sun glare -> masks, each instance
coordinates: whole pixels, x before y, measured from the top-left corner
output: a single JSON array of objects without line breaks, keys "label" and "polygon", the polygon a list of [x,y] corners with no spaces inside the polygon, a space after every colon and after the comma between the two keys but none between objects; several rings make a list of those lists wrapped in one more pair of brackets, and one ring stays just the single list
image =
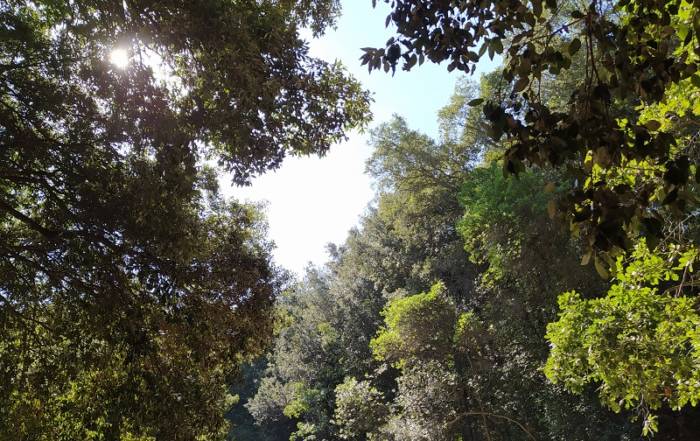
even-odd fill
[{"label": "sun glare", "polygon": [[127,67],[129,63],[129,57],[128,52],[124,49],[116,48],[111,51],[109,56],[109,60],[116,68],[123,69]]}]

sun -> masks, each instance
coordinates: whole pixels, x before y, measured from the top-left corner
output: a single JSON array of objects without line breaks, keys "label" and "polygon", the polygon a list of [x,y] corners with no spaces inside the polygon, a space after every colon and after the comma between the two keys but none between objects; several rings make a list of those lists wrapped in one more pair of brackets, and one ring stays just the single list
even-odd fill
[{"label": "sun", "polygon": [[126,49],[116,48],[110,52],[109,59],[110,63],[116,67],[120,69],[124,69],[128,66],[129,62],[129,55]]}]

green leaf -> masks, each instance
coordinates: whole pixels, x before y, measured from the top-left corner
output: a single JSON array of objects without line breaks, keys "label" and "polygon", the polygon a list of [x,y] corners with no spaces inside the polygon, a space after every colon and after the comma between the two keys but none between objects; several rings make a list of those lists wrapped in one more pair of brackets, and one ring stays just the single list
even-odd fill
[{"label": "green leaf", "polygon": [[581,266],[585,266],[589,264],[593,253],[591,252],[593,251],[590,251],[584,255],[581,261]]},{"label": "green leaf", "polygon": [[602,278],[606,280],[609,279],[609,275],[608,271],[605,267],[604,263],[600,260],[598,256],[597,255],[594,259],[594,266],[597,272],[600,276]]},{"label": "green leaf", "polygon": [[472,107],[477,106],[483,103],[485,99],[481,98],[477,98],[468,102],[467,105]]},{"label": "green leaf", "polygon": [[576,53],[580,50],[582,44],[580,39],[578,38],[574,38],[569,45],[568,50],[568,51],[570,55],[574,55]]},{"label": "green leaf", "polygon": [[503,52],[504,47],[503,46],[502,40],[500,38],[496,38],[491,41],[491,45],[493,46],[495,52],[499,54]]},{"label": "green leaf", "polygon": [[661,127],[661,123],[659,121],[653,120],[648,120],[644,125],[648,130],[652,131],[656,131]]},{"label": "green leaf", "polygon": [[691,83],[696,87],[700,88],[700,75],[696,74],[691,77]]}]

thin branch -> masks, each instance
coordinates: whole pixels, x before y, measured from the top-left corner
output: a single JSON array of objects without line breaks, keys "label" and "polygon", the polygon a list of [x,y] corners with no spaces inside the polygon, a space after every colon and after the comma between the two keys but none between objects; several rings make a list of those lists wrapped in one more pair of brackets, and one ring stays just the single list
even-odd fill
[{"label": "thin branch", "polygon": [[503,419],[516,425],[533,441],[537,441],[533,434],[521,423],[514,419],[503,415],[495,414],[488,412],[463,412],[455,417],[451,423],[448,424],[453,424],[461,418],[469,416],[476,416],[489,417]]},{"label": "thin branch", "polygon": [[59,233],[53,230],[48,229],[33,219],[19,211],[3,199],[0,198],[0,210],[4,211],[23,223],[33,230],[39,233],[46,238],[50,240],[56,239],[59,235]]}]

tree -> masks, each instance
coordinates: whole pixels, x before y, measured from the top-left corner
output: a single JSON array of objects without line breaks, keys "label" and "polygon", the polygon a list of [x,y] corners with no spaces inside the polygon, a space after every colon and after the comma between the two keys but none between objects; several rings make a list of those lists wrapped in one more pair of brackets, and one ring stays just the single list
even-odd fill
[{"label": "tree", "polygon": [[[272,366],[248,407],[270,423],[268,427],[286,427],[290,420],[299,425],[295,437],[361,440],[447,439],[526,440],[533,434],[537,439],[554,440],[589,439],[634,439],[641,429],[601,406],[590,387],[580,396],[569,394],[564,387],[549,383],[540,370],[548,355],[545,326],[556,317],[557,293],[572,289],[587,293],[607,287],[591,268],[580,268],[577,244],[560,224],[549,219],[545,208],[552,193],[546,193],[545,183],[557,173],[523,173],[517,181],[504,176],[491,158],[500,146],[484,141],[481,111],[466,104],[473,98],[474,87],[463,83],[441,114],[441,138],[435,141],[411,129],[398,117],[373,132],[375,150],[367,169],[377,182],[377,202],[341,247],[331,247],[332,260],[313,290],[301,289],[281,304],[284,327],[270,356]],[[497,74],[481,82],[484,89],[493,87]]]},{"label": "tree", "polygon": [[[615,409],[638,406],[645,418],[645,432],[656,431],[655,416],[648,410],[657,408],[680,421],[689,410],[680,408],[693,400],[695,392],[675,384],[689,379],[699,367],[674,347],[692,348],[692,340],[678,329],[698,330],[692,315],[681,313],[687,305],[695,305],[698,291],[691,256],[697,255],[697,219],[699,168],[697,151],[700,86],[700,2],[687,0],[555,1],[493,1],[477,2],[392,2],[387,22],[396,25],[396,35],[381,49],[366,48],[363,61],[371,70],[383,67],[387,71],[402,65],[407,71],[428,59],[434,62],[448,61],[448,70],[472,71],[483,55],[504,55],[503,79],[494,93],[471,101],[490,122],[489,135],[502,146],[504,172],[522,176],[526,169],[545,169],[550,189],[558,189],[558,201],[549,203],[549,213],[563,215],[575,236],[583,239],[583,264],[592,263],[603,279],[613,278],[612,287],[587,293],[604,298],[587,300],[570,293],[562,296],[560,320],[551,326],[549,339],[558,345],[551,352],[549,376],[576,391],[591,383],[601,385],[603,402]],[[631,277],[626,268],[643,268],[646,260],[655,260],[669,281]],[[659,362],[650,345],[665,341],[670,347],[664,362]],[[640,387],[631,371],[645,374],[645,387]],[[634,332],[641,317],[648,319],[640,336]],[[679,438],[697,436],[680,424]],[[627,337],[638,339],[638,345],[619,345]],[[640,249],[648,250],[648,256],[640,259]],[[586,360],[580,369],[571,367]],[[591,359],[581,355],[589,350]]]},{"label": "tree", "polygon": [[366,439],[366,434],[374,431],[385,423],[389,413],[389,409],[381,392],[374,387],[367,381],[358,381],[353,377],[347,377],[344,382],[336,387],[336,400],[335,419],[334,423],[340,427],[339,438],[351,440],[358,439]]},{"label": "tree", "polygon": [[[22,439],[90,439],[97,436],[107,439],[192,439],[218,439],[225,434],[224,410],[231,404],[226,385],[236,373],[241,358],[260,352],[270,333],[269,317],[274,296],[281,282],[270,262],[269,246],[260,237],[259,215],[253,208],[228,202],[208,211],[198,210],[191,199],[185,211],[169,212],[183,217],[183,224],[167,224],[182,236],[177,242],[157,241],[142,249],[132,248],[128,239],[111,249],[107,245],[82,248],[79,239],[44,243],[26,242],[36,254],[32,255],[5,243],[8,257],[2,261],[3,285],[1,363],[2,371],[0,431],[3,437]],[[45,257],[36,253],[47,249]],[[166,238],[174,231],[163,231]]]},{"label": "tree", "polygon": [[[463,212],[457,197],[461,183],[472,165],[463,157],[473,147],[454,141],[437,142],[422,134],[410,129],[402,118],[396,117],[391,121],[381,125],[371,133],[375,150],[367,164],[367,171],[375,180],[378,192],[376,213],[366,219],[365,235],[374,235],[373,243],[385,245],[372,260],[376,268],[372,273],[381,284],[386,294],[399,290],[414,292],[428,289],[438,280],[442,280],[454,298],[464,298],[468,293],[474,269],[467,260],[461,239],[456,229],[456,223]],[[448,123],[440,125],[447,132]]]},{"label": "tree", "polygon": [[[452,439],[458,436],[468,439],[595,439],[632,439],[638,428],[599,406],[595,395],[586,391],[583,397],[572,396],[561,387],[548,383],[539,370],[549,351],[542,338],[546,326],[555,316],[557,293],[567,286],[580,286],[583,291],[605,286],[593,271],[581,270],[576,254],[576,245],[559,225],[549,220],[544,211],[549,195],[543,191],[545,177],[524,172],[517,181],[505,178],[493,163],[469,171],[460,196],[466,212],[459,226],[469,255],[479,269],[476,282],[461,303],[455,303],[440,284],[427,293],[392,298],[384,311],[385,326],[372,343],[375,357],[399,367],[395,394],[384,391],[391,414],[363,434],[352,417],[353,409],[336,408],[336,420],[344,424],[341,429],[355,434],[357,439],[401,439]],[[353,403],[359,397],[345,396],[344,402]]]},{"label": "tree", "polygon": [[[617,261],[616,280],[604,298],[582,299],[577,292],[569,292],[562,295],[559,300],[561,310],[559,320],[549,325],[546,337],[550,342],[552,349],[545,368],[546,375],[553,381],[562,383],[570,390],[579,391],[591,382],[600,383],[600,399],[608,406],[618,412],[622,409],[636,409],[644,419],[644,435],[659,432],[658,413],[663,404],[678,412],[689,404],[695,407],[700,397],[698,359],[700,348],[698,337],[700,318],[696,311],[697,298],[680,295],[684,289],[681,277],[685,278],[697,259],[697,250],[684,251],[676,249],[678,265],[669,268],[666,258],[650,251],[643,240],[636,247],[629,259]],[[679,439],[692,439],[698,434],[683,426]]]},{"label": "tree", "polygon": [[[465,148],[455,140],[450,143],[438,143],[408,128],[404,120],[397,117],[371,132],[375,151],[367,165],[368,172],[375,180],[378,193],[376,207],[370,207],[359,228],[351,230],[344,244],[330,247],[331,259],[324,271],[312,271],[296,291],[280,303],[286,326],[277,338],[270,357],[271,367],[261,381],[256,396],[247,403],[257,422],[271,426],[287,424],[283,411],[291,401],[295,403],[294,419],[307,434],[313,431],[316,437],[342,436],[334,423],[338,387],[349,377],[360,379],[372,373],[377,388],[388,389],[393,385],[393,369],[374,375],[380,363],[373,359],[369,345],[382,321],[380,313],[387,299],[415,290],[428,289],[438,279],[445,280],[452,297],[462,299],[468,294],[474,267],[469,263],[455,225],[463,211],[456,195],[465,172],[471,166],[452,153]],[[323,399],[310,402],[305,399],[311,389],[318,391]],[[444,113],[447,121],[458,105]]]},{"label": "tree", "polygon": [[281,298],[277,305],[280,328],[268,357],[269,364],[260,381],[256,394],[245,405],[258,424],[269,429],[284,426],[296,426],[297,430],[288,432],[288,438],[314,436],[318,439],[327,439],[337,435],[332,421],[336,388],[347,375],[360,377],[374,368],[368,344],[379,323],[379,311],[385,302],[382,296],[356,267],[358,256],[363,251],[354,247],[343,252],[323,270],[309,268],[306,278]]},{"label": "tree", "polygon": [[[386,20],[396,26],[396,35],[381,49],[366,48],[362,60],[371,69],[395,70],[400,64],[407,71],[426,60],[449,63],[446,68],[472,72],[483,55],[503,54],[505,61],[501,94],[471,101],[474,106],[488,99],[482,108],[491,125],[491,136],[497,141],[503,138],[506,149],[503,164],[505,171],[518,174],[528,165],[567,166],[569,187],[560,207],[596,252],[616,254],[631,247],[630,239],[642,235],[652,240],[661,239],[664,212],[680,220],[696,206],[695,183],[689,178],[698,170],[695,143],[696,122],[690,124],[694,129],[688,134],[688,120],[697,121],[696,104],[681,105],[672,92],[680,88],[698,91],[700,76],[697,72],[700,59],[700,17],[698,1],[627,0],[616,2],[593,0],[583,3],[549,0],[503,2],[494,0],[483,2],[391,2],[392,10]],[[583,55],[583,77],[578,78],[565,108],[542,99],[543,84],[578,64]],[[658,105],[680,109],[654,119],[642,108]],[[619,176],[628,177],[634,182],[620,182]]]},{"label": "tree", "polygon": [[[523,172],[517,180],[504,176],[497,164],[486,164],[473,171],[465,182],[461,194],[465,212],[459,225],[469,256],[480,268],[480,276],[476,286],[458,346],[462,358],[464,382],[470,386],[469,395],[480,399],[475,405],[491,414],[510,418],[523,424],[539,439],[635,439],[636,426],[625,422],[625,418],[608,413],[597,403],[596,396],[589,387],[579,389],[580,396],[572,396],[562,387],[549,383],[540,370],[550,351],[543,338],[548,324],[556,318],[557,295],[564,290],[576,289],[582,292],[593,292],[605,289],[606,284],[591,268],[581,267],[578,256],[581,245],[569,236],[563,225],[547,216],[545,208],[553,193],[546,193],[547,176],[534,172]],[[527,438],[516,426],[496,417],[489,417],[491,437],[508,439]]]},{"label": "tree", "polygon": [[[363,124],[368,118],[368,96],[341,67],[308,57],[306,44],[299,38],[299,27],[307,25],[320,34],[338,14],[337,0],[180,2],[112,1],[71,2],[14,0],[0,4],[0,371],[1,436],[22,439],[219,439],[225,432],[224,410],[228,406],[227,387],[242,360],[260,352],[271,333],[271,303],[284,280],[272,263],[259,210],[219,197],[214,161],[233,173],[234,182],[245,183],[252,176],[279,165],[285,154],[323,153],[352,127]],[[126,66],[108,61],[121,55]]]}]

